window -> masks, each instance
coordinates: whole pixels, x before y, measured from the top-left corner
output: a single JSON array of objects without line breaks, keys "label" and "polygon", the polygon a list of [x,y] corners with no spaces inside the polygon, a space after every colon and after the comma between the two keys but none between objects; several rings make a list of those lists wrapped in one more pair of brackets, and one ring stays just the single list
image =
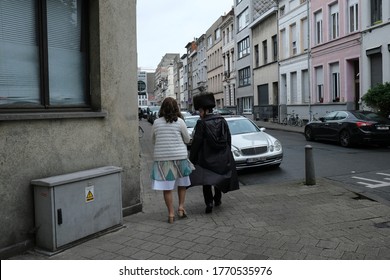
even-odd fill
[{"label": "window", "polygon": [[263,50],[263,63],[266,64],[268,63],[268,51],[267,44],[267,40],[266,40],[262,42]]},{"label": "window", "polygon": [[278,57],[278,50],[277,41],[277,37],[275,34],[272,38],[273,54],[273,61],[277,61]]},{"label": "window", "polygon": [[339,102],[340,100],[340,80],[339,65],[338,63],[334,63],[330,65],[331,79],[331,85],[333,100],[333,102]]},{"label": "window", "polygon": [[287,41],[286,30],[284,29],[280,31],[280,39],[281,37],[280,45],[280,49],[281,59],[283,59],[287,57],[288,56],[287,53],[288,48],[286,47]]},{"label": "window", "polygon": [[309,103],[310,99],[309,98],[309,72],[306,68],[304,71],[303,69],[301,74],[302,82],[301,86],[302,90],[302,99],[304,103]]},{"label": "window", "polygon": [[291,43],[291,47],[290,54],[292,55],[296,55],[297,53],[297,39],[296,24],[292,24],[290,27],[290,33]]},{"label": "window", "polygon": [[315,43],[317,44],[321,44],[323,41],[323,34],[322,17],[322,11],[315,13]]},{"label": "window", "polygon": [[207,46],[210,47],[212,46],[213,42],[212,36],[210,36],[212,35],[208,36],[207,41]]},{"label": "window", "polygon": [[250,49],[249,36],[238,43],[238,57],[239,59],[250,54]]},{"label": "window", "polygon": [[323,101],[324,94],[323,91],[323,79],[324,81],[323,72],[323,67],[321,66],[315,68],[316,82],[316,101],[320,103],[324,102]]},{"label": "window", "polygon": [[308,20],[309,19],[305,18],[301,20],[301,46],[304,51],[308,50],[309,41],[308,32]]},{"label": "window", "polygon": [[237,30],[238,32],[245,28],[249,23],[249,11],[250,10],[246,9],[239,15],[238,14],[237,21]]},{"label": "window", "polygon": [[242,98],[243,112],[245,114],[251,114],[252,112],[252,98],[250,97],[244,97]]},{"label": "window", "polygon": [[238,71],[239,81],[239,86],[245,86],[250,85],[250,67],[246,67]]},{"label": "window", "polygon": [[290,104],[296,104],[300,103],[298,101],[297,95],[298,91],[297,92],[298,87],[297,82],[297,72],[291,72],[290,75],[290,90],[289,88],[290,94]]},{"label": "window", "polygon": [[348,12],[348,21],[349,27],[348,29],[350,33],[358,31],[359,28],[358,23],[358,0],[348,0],[349,7]]},{"label": "window", "polygon": [[285,13],[285,6],[281,6],[283,7],[280,7],[279,12],[280,10],[280,16],[283,16]]},{"label": "window", "polygon": [[219,27],[216,31],[215,29],[215,41],[218,41],[219,40],[221,36]]},{"label": "window", "polygon": [[255,67],[259,67],[259,46],[257,45],[255,45],[254,49],[255,55],[254,53],[255,57]]},{"label": "window", "polygon": [[369,59],[370,67],[370,69],[371,87],[377,86],[375,85],[380,84],[383,82],[383,61],[381,47],[377,47],[377,48],[366,50],[366,53]]},{"label": "window", "polygon": [[89,104],[87,62],[88,57],[86,36],[87,24],[84,5],[85,1],[62,1],[47,0],[43,1],[25,1],[21,4],[15,4],[15,1],[0,1],[0,108],[15,109],[35,109],[76,108],[87,107]]},{"label": "window", "polygon": [[374,25],[382,22],[382,0],[369,0],[371,1],[370,5],[371,9],[371,24]]},{"label": "window", "polygon": [[339,10],[338,3],[331,5],[330,8],[330,39],[335,39],[339,37]]}]

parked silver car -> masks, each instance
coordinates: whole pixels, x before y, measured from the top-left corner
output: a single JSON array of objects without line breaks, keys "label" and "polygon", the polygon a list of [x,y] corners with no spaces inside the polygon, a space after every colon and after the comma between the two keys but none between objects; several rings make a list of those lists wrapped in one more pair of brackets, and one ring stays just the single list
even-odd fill
[{"label": "parked silver car", "polygon": [[237,171],[238,170],[251,167],[264,166],[278,166],[281,164],[283,157],[283,151],[281,143],[279,140],[270,135],[265,132],[265,128],[259,128],[253,121],[242,116],[224,116],[228,124],[232,138],[232,151],[236,164]]},{"label": "parked silver car", "polygon": [[193,131],[196,124],[200,117],[199,115],[186,115],[188,116],[184,116],[184,120],[186,124],[188,132],[190,136],[190,141],[187,145],[187,146],[191,146],[192,142],[193,135]]}]

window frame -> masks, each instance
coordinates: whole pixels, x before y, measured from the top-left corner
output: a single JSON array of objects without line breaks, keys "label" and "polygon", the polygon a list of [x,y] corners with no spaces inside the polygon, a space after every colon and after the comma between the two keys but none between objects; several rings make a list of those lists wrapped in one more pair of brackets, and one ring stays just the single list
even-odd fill
[{"label": "window frame", "polygon": [[[332,40],[337,39],[340,35],[340,24],[339,7],[337,1],[336,3],[330,6],[329,7],[329,39]],[[332,9],[334,9],[337,11],[332,12]]]},{"label": "window frame", "polygon": [[263,58],[263,63],[265,66],[268,62],[268,44],[267,40],[265,40],[262,42]]},{"label": "window frame", "polygon": [[348,15],[348,31],[349,33],[353,33],[359,31],[359,4],[357,0],[348,0],[348,7],[347,11]]},{"label": "window frame", "polygon": [[249,25],[249,9],[247,8],[241,13],[237,16],[237,32],[239,32],[245,28],[245,27]]},{"label": "window frame", "polygon": [[239,70],[238,73],[239,82],[238,86],[241,87],[247,86],[251,84],[251,74],[250,67],[246,67],[244,68]]},{"label": "window frame", "polygon": [[375,25],[381,23],[382,23],[383,19],[382,6],[382,0],[370,0],[370,11],[371,21],[371,25]]},{"label": "window frame", "polygon": [[322,11],[323,10],[319,11],[314,14],[315,22],[315,44],[318,45],[323,43],[323,16]]},{"label": "window frame", "polygon": [[333,102],[340,102],[341,93],[340,90],[341,89],[340,84],[340,66],[338,62],[334,63],[331,63],[329,68],[330,70],[330,80],[331,92],[333,100]]},{"label": "window frame", "polygon": [[249,55],[250,55],[250,41],[249,36],[245,38],[237,43],[237,51],[238,59],[240,59]]},{"label": "window frame", "polygon": [[[83,99],[86,104],[50,104],[50,98],[49,85],[50,81],[49,72],[48,22],[47,13],[47,1],[35,0],[35,20],[37,24],[36,28],[37,36],[37,46],[39,53],[39,58],[37,67],[39,68],[39,95],[40,101],[38,104],[30,105],[20,104],[16,105],[12,104],[7,104],[0,107],[0,119],[32,119],[53,118],[67,117],[61,113],[72,112],[72,117],[79,116],[84,116],[82,112],[93,111],[90,90],[90,64],[89,33],[90,28],[89,19],[89,0],[82,1],[82,7],[80,12],[82,21],[80,29],[80,46],[84,51],[85,57],[83,61],[85,69],[85,72],[82,78],[84,82],[83,93]],[[28,113],[36,113],[39,112],[39,115],[33,115]],[[20,113],[24,115],[15,115],[15,113]],[[57,113],[54,115],[48,115],[51,113]],[[6,114],[10,113],[11,118]],[[81,112],[81,114],[76,113]]]}]

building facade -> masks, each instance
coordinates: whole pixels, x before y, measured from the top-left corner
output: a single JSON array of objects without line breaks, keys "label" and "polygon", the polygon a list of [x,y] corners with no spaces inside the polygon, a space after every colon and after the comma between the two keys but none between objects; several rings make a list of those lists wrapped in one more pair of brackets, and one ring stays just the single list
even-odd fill
[{"label": "building facade", "polygon": [[267,120],[276,118],[278,114],[278,102],[279,98],[278,89],[278,48],[277,35],[278,31],[277,18],[277,5],[272,1],[271,1],[261,3],[264,5],[259,5],[256,16],[250,26],[251,30],[252,46],[253,83],[253,90],[254,94],[253,99],[254,104],[253,109],[253,114],[255,119],[260,119]]},{"label": "building facade", "polygon": [[362,33],[361,54],[361,72],[360,70],[361,95],[363,95],[371,88],[380,83],[390,82],[390,41],[389,37],[390,31],[390,1],[376,0],[362,1],[359,4],[362,9],[358,9],[361,13],[361,29]]},{"label": "building facade", "polygon": [[310,89],[309,85],[310,81],[309,70],[309,21],[308,17],[309,13],[308,4],[307,0],[281,0],[279,3],[279,21],[278,23],[279,33],[279,116],[280,120],[284,119],[287,114],[299,114],[300,117],[308,119],[310,114]]},{"label": "building facade", "polygon": [[156,69],[155,74],[155,86],[154,93],[156,105],[161,105],[164,98],[169,96],[176,98],[175,91],[175,79],[174,72],[177,67],[173,65],[179,61],[180,55],[177,53],[166,53],[162,58]]},{"label": "building facade", "polygon": [[235,39],[234,25],[234,9],[231,9],[229,13],[224,17],[220,27],[222,34],[222,49],[223,71],[223,81],[222,83],[224,95],[224,106],[232,107],[236,107],[236,85],[235,52],[235,44],[234,37]]},{"label": "building facade", "polygon": [[235,54],[236,58],[236,94],[237,112],[238,114],[251,115],[253,106],[253,85],[252,68],[251,61],[252,63],[251,50],[251,32],[249,25],[253,16],[253,0],[243,0],[239,1],[235,1],[234,6],[235,24],[236,22],[235,31],[235,46],[236,50]]},{"label": "building facade", "polygon": [[[0,174],[0,201],[2,208],[0,215],[0,255],[2,259],[10,255],[34,246],[34,233],[37,229],[34,220],[34,202],[31,180],[105,166],[117,166],[123,169],[121,177],[123,215],[127,215],[143,210],[140,195],[140,170],[138,129],[136,27],[136,0],[77,1],[78,6],[69,7],[65,2],[46,0],[47,11],[36,10],[36,1],[2,1],[0,30],[0,142],[1,165]],[[44,28],[37,28],[37,23],[46,24]],[[42,40],[37,40],[37,30]]]},{"label": "building facade", "polygon": [[361,38],[360,27],[361,25],[359,12],[360,10],[360,1],[354,0],[346,1],[312,1],[310,12],[313,19],[311,29],[311,61],[313,82],[311,87],[312,91],[311,99],[312,109],[312,113],[316,115],[322,115],[326,112],[338,109],[359,109],[360,93],[360,84],[359,80],[360,66]]},{"label": "building facade", "polygon": [[206,32],[207,48],[207,91],[214,93],[214,95],[216,102],[216,108],[222,108],[224,105],[224,96],[222,88],[223,72],[222,49],[222,35],[220,25],[223,20],[222,16],[218,18]]},{"label": "building facade", "polygon": [[[219,25],[212,24],[206,32],[204,40],[196,39],[186,45],[187,67],[183,73],[188,76],[180,86],[187,89],[188,94],[187,109],[192,110],[191,94],[197,94],[203,87],[215,93],[218,107],[235,106],[237,113],[256,118],[263,118],[264,114],[270,116],[270,111],[264,112],[259,106],[278,106],[276,111],[272,108],[273,121],[281,121],[290,114],[297,114],[306,121],[337,109],[369,109],[362,104],[361,97],[374,85],[390,81],[390,46],[387,34],[390,32],[390,1],[374,0],[335,0],[320,1],[316,0],[233,0],[233,9],[216,21]],[[207,60],[207,84],[202,81],[201,64]],[[201,57],[203,42],[207,45],[207,55],[205,59]],[[216,44],[219,39],[222,46]],[[273,30],[276,24],[276,35]]]}]

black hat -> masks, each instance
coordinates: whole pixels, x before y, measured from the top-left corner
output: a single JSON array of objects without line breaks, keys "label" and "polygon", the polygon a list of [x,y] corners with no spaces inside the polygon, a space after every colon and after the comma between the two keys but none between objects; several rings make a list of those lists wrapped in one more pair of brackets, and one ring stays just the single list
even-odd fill
[{"label": "black hat", "polygon": [[194,108],[195,110],[199,110],[199,108],[204,108],[202,109],[209,108],[213,108],[217,105],[215,105],[215,100],[214,95],[213,93],[205,92],[206,93],[201,93],[194,96],[193,97],[193,102]]}]

